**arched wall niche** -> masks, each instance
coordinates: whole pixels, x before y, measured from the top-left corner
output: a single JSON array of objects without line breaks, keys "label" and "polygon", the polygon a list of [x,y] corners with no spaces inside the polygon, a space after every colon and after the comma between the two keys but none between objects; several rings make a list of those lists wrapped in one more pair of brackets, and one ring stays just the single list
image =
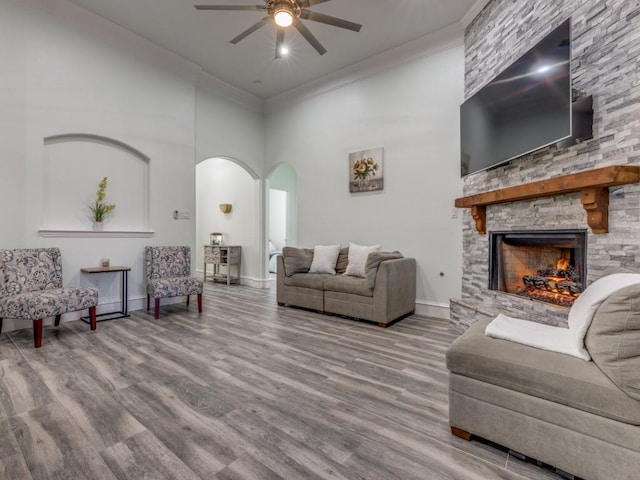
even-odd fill
[{"label": "arched wall niche", "polygon": [[43,229],[76,231],[91,230],[92,222],[89,205],[95,202],[98,183],[106,176],[108,180],[105,203],[114,203],[116,207],[111,217],[105,224],[105,230],[118,231],[149,231],[150,205],[149,196],[150,158],[138,150],[118,140],[103,136],[83,133],[71,133],[46,137],[44,141],[43,218]]}]

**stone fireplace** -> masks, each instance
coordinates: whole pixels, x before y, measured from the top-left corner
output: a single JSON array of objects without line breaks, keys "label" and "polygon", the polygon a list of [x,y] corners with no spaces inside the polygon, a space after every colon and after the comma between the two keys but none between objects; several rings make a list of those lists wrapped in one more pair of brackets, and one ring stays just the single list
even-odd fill
[{"label": "stone fireplace", "polygon": [[[640,137],[640,105],[636,86],[640,80],[640,72],[628,68],[628,54],[615,47],[621,42],[638,45],[636,6],[631,2],[583,2],[576,0],[561,2],[530,2],[526,0],[492,0],[465,30],[465,98],[469,97],[519,57],[555,26],[570,16],[572,29],[572,86],[577,96],[592,95],[594,112],[593,139],[576,145],[547,147],[493,169],[464,177],[462,197],[480,195],[489,192],[548,180],[614,165],[640,165]],[[640,272],[640,183],[598,187],[593,204],[599,208],[593,211],[584,191],[568,191],[537,198],[524,196],[501,203],[490,203],[463,209],[463,256],[461,298],[450,299],[450,322],[463,329],[481,319],[492,318],[499,313],[553,325],[565,326],[569,309],[499,288],[502,281],[506,286],[507,278],[489,281],[491,265],[489,259],[496,239],[491,235],[535,231],[576,231],[585,233],[585,249],[582,253],[583,268],[571,256],[581,255],[552,244],[549,255],[538,253],[540,265],[531,266],[529,273],[515,273],[516,289],[529,290],[522,277],[529,276],[528,282],[545,290],[557,288],[559,282],[543,270],[558,269],[557,260],[567,258],[580,275],[579,285],[584,289],[607,269],[618,266]],[[604,232],[595,232],[590,223],[594,212],[608,215],[608,225]],[[559,288],[570,295],[572,284],[561,283]],[[606,208],[599,193],[608,194]],[[520,245],[508,245],[507,249],[518,251]],[[608,31],[616,31],[616,37],[609,35]]]},{"label": "stone fireplace", "polygon": [[527,231],[489,232],[489,289],[520,296],[527,299],[569,308],[583,291],[586,274],[586,231],[572,230],[568,231]]}]

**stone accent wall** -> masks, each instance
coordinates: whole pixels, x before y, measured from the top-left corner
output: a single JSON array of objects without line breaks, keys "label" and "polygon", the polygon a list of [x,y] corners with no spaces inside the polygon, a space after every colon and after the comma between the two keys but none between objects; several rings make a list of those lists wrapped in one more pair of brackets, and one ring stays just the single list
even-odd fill
[{"label": "stone accent wall", "polygon": [[[469,175],[464,181],[464,195],[482,192],[610,165],[640,164],[640,2],[624,0],[492,0],[465,31],[465,93],[468,98],[567,18],[571,17],[572,35],[572,66],[573,88],[583,95],[592,95],[594,104],[594,139],[568,148],[549,147],[492,170]],[[511,315],[555,325],[566,325],[567,309],[488,290],[488,235],[477,234],[469,210],[464,210],[462,304],[501,310]],[[596,235],[589,232],[587,242],[587,284],[597,279],[606,268],[624,267],[640,271],[640,184],[610,188],[609,233]],[[574,229],[589,229],[578,193],[495,205],[487,206],[487,231]],[[451,317],[454,324],[463,327],[469,323],[464,315],[475,315],[455,302]]]}]

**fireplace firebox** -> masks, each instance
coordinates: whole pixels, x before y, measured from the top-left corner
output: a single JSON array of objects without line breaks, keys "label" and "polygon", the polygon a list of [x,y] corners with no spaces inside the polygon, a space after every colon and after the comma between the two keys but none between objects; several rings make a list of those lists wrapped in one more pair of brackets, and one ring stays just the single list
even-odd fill
[{"label": "fireplace firebox", "polygon": [[586,286],[586,230],[490,232],[489,289],[508,293],[559,306],[570,307]]}]

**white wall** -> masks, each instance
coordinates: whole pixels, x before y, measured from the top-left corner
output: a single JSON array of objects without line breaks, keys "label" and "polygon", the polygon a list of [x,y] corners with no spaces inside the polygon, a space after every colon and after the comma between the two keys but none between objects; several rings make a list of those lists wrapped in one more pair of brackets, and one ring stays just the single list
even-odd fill
[{"label": "white wall", "polygon": [[[198,271],[203,269],[203,245],[210,243],[210,233],[219,232],[223,234],[223,240],[226,245],[238,245],[242,247],[241,269],[242,283],[252,285],[261,280],[260,266],[261,254],[259,224],[259,180],[254,179],[245,169],[231,161],[219,157],[201,161],[196,168],[196,208],[197,212],[196,253],[194,257]],[[232,203],[232,212],[224,215],[219,208],[219,203]],[[235,276],[235,270],[231,271]],[[210,272],[212,267],[208,266]]]},{"label": "white wall", "polygon": [[[264,166],[264,122],[261,103],[250,98],[243,102],[241,93],[228,86],[234,97],[219,95],[219,82],[211,76],[202,72],[198,78],[195,107],[196,119],[196,158],[198,162],[209,158],[222,157],[232,159],[245,167],[255,179],[263,178]],[[260,181],[254,185],[255,193],[251,196],[256,202],[251,215],[251,224],[241,228],[253,228],[257,232],[254,238],[248,239],[245,231],[241,234],[243,251],[242,267],[245,283],[257,287],[268,285],[267,258],[266,250],[265,219],[266,211],[263,199],[264,191],[264,182]],[[234,225],[238,225],[240,216],[235,215]],[[197,268],[202,268],[200,261]]]},{"label": "white wall", "polygon": [[[0,160],[3,173],[0,177],[0,248],[57,246],[62,250],[64,282],[66,286],[97,285],[100,293],[99,312],[112,309],[119,300],[118,275],[82,275],[79,271],[82,266],[97,266],[101,257],[109,257],[112,264],[132,267],[129,288],[130,309],[144,306],[143,250],[145,245],[196,245],[195,226],[195,182],[196,132],[207,131],[209,125],[221,125],[224,151],[248,157],[259,166],[262,162],[261,154],[246,154],[257,127],[259,134],[253,145],[262,153],[261,114],[208,91],[208,100],[197,111],[208,121],[201,131],[196,129],[196,90],[201,72],[195,65],[63,0],[0,0],[0,56],[4,65],[0,93]],[[124,191],[113,176],[127,176],[122,171],[110,172],[109,201],[117,204],[112,226],[132,229],[142,222],[155,234],[150,238],[102,238],[89,235],[63,238],[44,238],[39,233],[40,228],[63,230],[91,228],[89,219],[77,216],[54,215],[44,207],[53,187],[48,168],[51,158],[45,146],[45,138],[66,134],[84,134],[107,137],[135,149],[148,158],[148,217],[144,220],[144,208],[134,202],[142,201]],[[74,182],[82,185],[79,191],[93,192],[104,173],[94,161],[83,162],[86,150],[72,148],[64,154],[75,155],[67,164],[64,188],[66,193]],[[6,330],[31,326],[28,322],[6,320],[4,324]],[[173,220],[173,210],[191,212],[189,220]],[[73,204],[73,198],[66,196],[51,208]],[[87,196],[81,193],[78,207],[84,208]],[[145,175],[137,168],[135,174],[136,179]],[[125,214],[128,205],[136,215]],[[68,314],[62,321],[78,318]],[[123,160],[116,159],[109,169]]]},{"label": "white wall", "polygon": [[[460,45],[300,102],[268,116],[266,128],[266,157],[268,166],[283,161],[293,166],[298,176],[298,244],[304,246],[351,241],[362,244],[381,243],[384,250],[399,250],[406,256],[416,257],[418,265],[417,298],[427,312],[446,315],[449,298],[461,295],[461,228],[459,219],[451,219],[454,199],[461,194],[458,109],[463,100],[463,49]],[[385,184],[382,192],[350,194],[348,187],[348,153],[378,146],[384,147]],[[290,131],[300,132],[294,137]]]}]

